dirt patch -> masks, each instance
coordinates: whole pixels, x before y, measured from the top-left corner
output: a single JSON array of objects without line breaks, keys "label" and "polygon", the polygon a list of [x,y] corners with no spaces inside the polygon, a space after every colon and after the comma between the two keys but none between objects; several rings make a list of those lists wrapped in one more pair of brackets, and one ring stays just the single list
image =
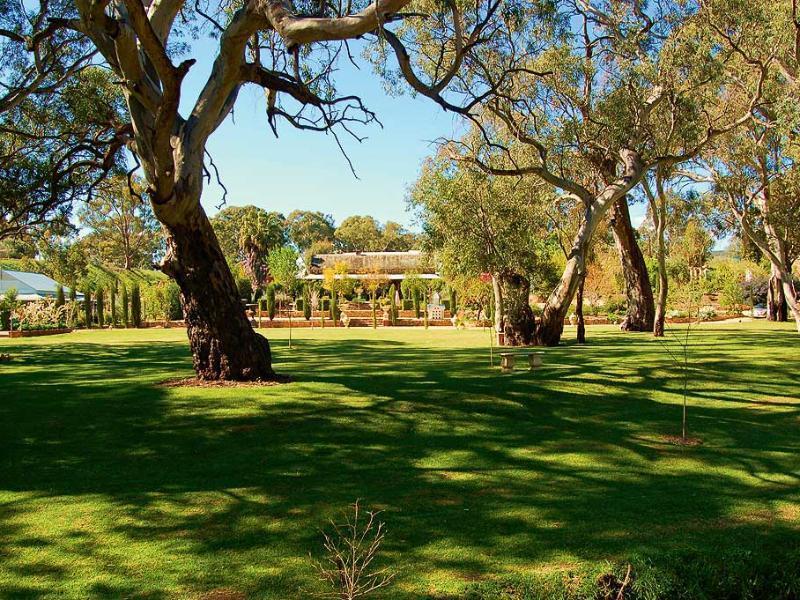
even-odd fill
[{"label": "dirt patch", "polygon": [[702,445],[703,441],[699,438],[693,437],[688,437],[684,438],[680,436],[672,435],[666,435],[661,437],[664,441],[672,445],[692,447]]},{"label": "dirt patch", "polygon": [[276,375],[273,380],[251,381],[202,380],[195,377],[185,378],[174,378],[166,380],[157,384],[158,387],[174,388],[185,387],[214,388],[212,387],[262,387],[280,385],[292,382],[291,376],[285,375]]},{"label": "dirt patch", "polygon": [[199,600],[246,600],[246,595],[242,592],[229,589],[218,589],[200,594],[197,598]]}]

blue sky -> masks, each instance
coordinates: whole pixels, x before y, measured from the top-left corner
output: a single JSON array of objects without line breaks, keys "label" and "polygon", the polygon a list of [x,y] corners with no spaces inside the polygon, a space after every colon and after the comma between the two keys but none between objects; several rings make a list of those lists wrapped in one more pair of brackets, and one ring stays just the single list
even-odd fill
[{"label": "blue sky", "polygon": [[[211,137],[208,148],[228,189],[228,204],[240,205],[251,204],[286,214],[295,209],[319,210],[333,215],[337,222],[352,214],[369,214],[382,221],[390,219],[411,226],[413,217],[406,210],[406,189],[416,179],[422,160],[435,150],[429,142],[440,136],[452,134],[460,125],[459,118],[446,113],[428,99],[413,97],[409,94],[393,98],[385,92],[380,77],[372,72],[370,65],[362,62],[360,72],[343,60],[337,82],[340,93],[361,95],[366,106],[377,114],[384,127],[374,124],[361,128],[358,133],[369,138],[360,143],[345,134],[340,136],[359,177],[355,178],[332,137],[323,133],[297,131],[285,122],[278,122],[279,138],[275,138],[267,122],[263,92],[254,86],[246,86],[240,94],[233,115]],[[210,70],[217,42],[204,40],[198,43],[192,55],[199,59],[187,77],[182,98],[184,115],[193,103]],[[204,190],[203,203],[210,215],[215,212],[222,192],[213,182]]]},{"label": "blue sky", "polygon": [[[417,177],[422,161],[435,150],[430,141],[442,136],[451,136],[463,127],[462,118],[445,112],[430,100],[405,94],[398,97],[388,96],[379,76],[373,73],[369,64],[359,60],[360,72],[345,59],[336,80],[340,94],[359,94],[367,107],[375,112],[384,126],[373,124],[358,131],[368,139],[360,143],[346,135],[340,136],[359,177],[355,178],[331,135],[300,131],[279,120],[279,138],[275,138],[267,122],[263,92],[253,86],[246,86],[240,94],[233,115],[212,135],[208,146],[228,191],[228,205],[253,205],[287,214],[295,209],[316,210],[332,214],[337,222],[352,214],[369,214],[381,221],[393,220],[415,229],[412,214],[408,213],[405,199],[407,190]],[[217,47],[217,41],[204,39],[197,42],[191,55],[198,59],[185,80],[182,102],[184,115],[193,104],[209,73]],[[204,190],[203,203],[209,214],[215,213],[223,192],[213,181]],[[638,225],[643,217],[644,205],[631,206],[633,224]]]}]

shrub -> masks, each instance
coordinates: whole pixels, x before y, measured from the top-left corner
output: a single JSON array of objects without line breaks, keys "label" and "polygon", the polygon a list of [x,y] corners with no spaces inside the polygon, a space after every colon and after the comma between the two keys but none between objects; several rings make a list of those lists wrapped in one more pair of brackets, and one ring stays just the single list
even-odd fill
[{"label": "shrub", "polygon": [[127,328],[130,322],[129,317],[129,300],[126,286],[122,284],[121,293],[122,315],[122,325]]},{"label": "shrub", "polygon": [[276,312],[275,290],[274,285],[270,284],[266,287],[265,300],[265,308],[269,319],[272,320],[274,319]]},{"label": "shrub", "polygon": [[140,328],[142,325],[142,315],[141,294],[140,289],[138,284],[133,284],[131,291],[131,321],[134,328]]},{"label": "shrub", "polygon": [[64,290],[63,286],[59,284],[56,289],[56,296],[55,300],[56,306],[60,307],[65,305],[65,297]]},{"label": "shrub", "polygon": [[85,324],[86,328],[92,328],[92,298],[91,291],[87,290],[84,293],[84,316]]},{"label": "shrub", "polygon": [[334,322],[338,321],[340,312],[338,306],[338,300],[336,294],[331,297],[330,304],[330,317]]},{"label": "shrub", "polygon": [[786,544],[775,544],[770,548],[736,549],[714,554],[700,554],[690,551],[668,553],[655,559],[633,556],[630,561],[616,564],[609,563],[574,571],[478,583],[468,586],[458,598],[462,600],[617,600],[693,600],[697,599],[742,600],[795,600],[800,593],[800,549],[787,540]]},{"label": "shrub", "polygon": [[77,325],[79,308],[77,300],[77,292],[74,286],[70,290],[69,299],[70,297],[70,303],[68,313],[68,323],[71,327],[75,327]]},{"label": "shrub", "polygon": [[67,307],[63,305],[59,306],[52,300],[42,300],[40,301],[27,303],[20,306],[15,310],[15,319],[18,323],[18,328],[22,330],[37,330],[60,329],[66,327],[67,315]]},{"label": "shrub", "polygon": [[116,282],[114,287],[110,288],[110,323],[111,327],[116,326],[117,322],[116,297]]},{"label": "shrub", "polygon": [[14,288],[9,288],[5,293],[2,299],[0,299],[0,328],[3,330],[10,330],[12,323],[12,315],[14,310],[17,306],[17,290]]},{"label": "shrub", "polygon": [[312,315],[311,296],[310,288],[306,282],[303,288],[303,300],[302,304],[303,314],[306,321],[310,320]]},{"label": "shrub", "polygon": [[101,288],[99,288],[96,293],[96,303],[97,321],[100,328],[104,327],[105,321],[104,308],[104,290]]}]

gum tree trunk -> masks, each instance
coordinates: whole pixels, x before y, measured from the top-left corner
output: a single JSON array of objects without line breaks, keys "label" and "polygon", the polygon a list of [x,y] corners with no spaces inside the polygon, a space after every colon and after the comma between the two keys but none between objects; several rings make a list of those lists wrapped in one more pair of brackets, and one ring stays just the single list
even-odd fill
[{"label": "gum tree trunk", "polygon": [[585,273],[581,278],[576,295],[576,306],[577,328],[577,342],[581,344],[586,344],[585,327],[585,323],[583,309],[584,287],[586,277]]},{"label": "gum tree trunk", "polygon": [[783,282],[780,274],[773,264],[769,281],[767,304],[767,317],[769,321],[786,322],[788,318],[788,308],[786,298],[783,287]]},{"label": "gum tree trunk", "polygon": [[620,327],[624,331],[652,331],[654,326],[655,309],[653,294],[645,261],[638,244],[630,218],[626,197],[622,197],[615,202],[612,209],[611,222],[616,246],[619,253],[625,282],[627,302],[627,314]]},{"label": "gum tree trunk", "polygon": [[162,220],[167,230],[167,255],[162,266],[163,271],[175,279],[180,288],[185,318],[197,378],[205,380],[268,380],[276,377],[271,365],[271,353],[268,341],[254,330],[246,316],[234,280],[206,214],[198,202],[177,202],[185,208],[181,214]]},{"label": "gum tree trunk", "polygon": [[502,327],[505,345],[514,346],[525,346],[532,344],[535,325],[535,318],[529,303],[530,289],[530,283],[528,279],[516,273],[504,273],[499,277],[502,290],[503,306]]}]

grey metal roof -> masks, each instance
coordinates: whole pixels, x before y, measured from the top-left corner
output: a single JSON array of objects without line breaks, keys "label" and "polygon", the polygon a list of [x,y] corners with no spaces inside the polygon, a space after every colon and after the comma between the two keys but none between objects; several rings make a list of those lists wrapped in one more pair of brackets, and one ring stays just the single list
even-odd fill
[{"label": "grey metal roof", "polygon": [[[43,296],[55,296],[57,286],[60,285],[56,281],[49,277],[40,273],[26,272],[2,269],[2,277],[0,280],[0,292],[4,292],[14,287],[21,294],[30,294],[34,293]],[[69,288],[65,288],[65,293],[69,293]]]}]

